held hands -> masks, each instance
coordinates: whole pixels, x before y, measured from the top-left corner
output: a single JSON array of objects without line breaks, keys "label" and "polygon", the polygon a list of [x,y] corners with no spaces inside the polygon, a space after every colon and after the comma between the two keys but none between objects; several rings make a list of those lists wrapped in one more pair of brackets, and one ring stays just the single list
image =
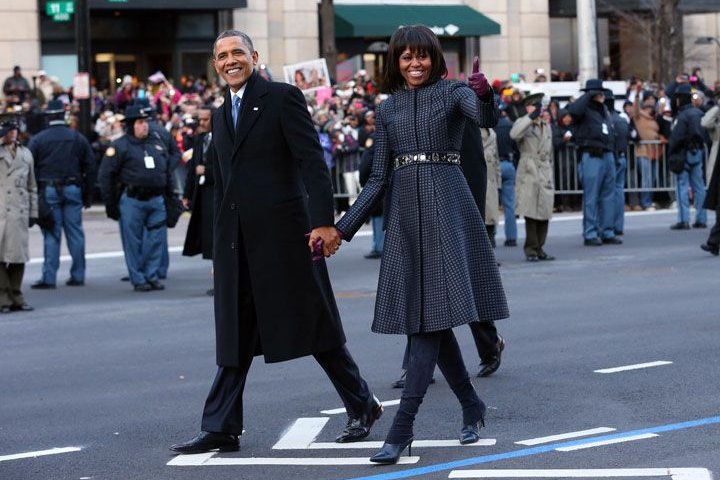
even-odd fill
[{"label": "held hands", "polygon": [[474,57],[472,73],[468,79],[468,83],[470,87],[480,99],[486,100],[491,92],[491,88],[487,79],[483,73],[479,72],[479,57]]},{"label": "held hands", "polygon": [[313,229],[309,235],[308,246],[313,255],[314,259],[318,259],[323,256],[328,257],[336,253],[340,246],[342,239],[337,229],[333,226],[326,226]]}]

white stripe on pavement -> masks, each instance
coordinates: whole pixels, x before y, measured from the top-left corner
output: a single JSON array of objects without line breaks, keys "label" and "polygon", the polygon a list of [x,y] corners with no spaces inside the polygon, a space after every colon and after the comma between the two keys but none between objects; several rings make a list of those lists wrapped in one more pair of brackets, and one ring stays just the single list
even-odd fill
[{"label": "white stripe on pavement", "polygon": [[[86,260],[111,258],[124,257],[124,253],[121,249],[121,251],[98,252],[84,255]],[[34,264],[43,263],[43,257],[34,257],[29,260],[28,264]],[[171,247],[167,250],[172,253],[182,252],[183,248],[182,246],[177,246],[175,247]],[[60,256],[60,261],[63,262],[71,261],[72,260],[71,256],[67,255]]]},{"label": "white stripe on pavement", "polygon": [[0,462],[19,459],[28,458],[33,458],[43,456],[60,454],[80,451],[83,449],[80,447],[65,447],[61,448],[56,448],[45,450],[29,452],[22,453],[2,456],[0,456]]},{"label": "white stripe on pavement", "polygon": [[518,444],[530,446],[554,442],[556,441],[598,434],[611,432],[616,430],[615,428],[603,427],[599,427],[597,428],[572,432],[537,438],[524,440],[516,442],[514,443]]},{"label": "white stripe on pavement", "polygon": [[[330,415],[346,413],[346,409],[344,407],[328,410],[324,410],[319,413]],[[399,405],[401,399],[396,399],[394,400],[383,401],[379,402],[385,407],[388,406]]]},{"label": "white stripe on pavement", "polygon": [[596,442],[584,443],[577,445],[566,447],[557,448],[556,451],[566,452],[602,446],[639,440],[657,437],[660,435],[651,433],[637,435],[624,437],[601,441]]},{"label": "white stripe on pavement", "polygon": [[614,373],[632,370],[654,367],[659,366],[672,364],[672,361],[656,361],[652,362],[624,366],[602,369],[594,370],[595,373]]},{"label": "white stripe on pavement", "polygon": [[[261,457],[249,458],[227,457],[212,458],[214,453],[209,454],[187,455],[179,455],[166,464],[170,466],[241,466],[264,465],[290,465],[323,466],[362,465],[378,465],[369,461],[369,457],[327,458],[312,458],[306,457],[294,458],[290,457],[280,458]],[[419,457],[415,456],[401,456],[397,464],[414,464],[419,461]]]},{"label": "white stripe on pavement", "polygon": [[674,480],[712,480],[712,475],[709,470],[702,468],[629,468],[625,469],[563,469],[541,470],[452,470],[448,478],[583,478],[636,477],[665,477],[669,476]]},{"label": "white stripe on pavement", "polygon": [[[417,440],[413,441],[412,446],[418,448],[458,447],[471,447],[492,446],[496,444],[496,439],[482,439],[473,444],[461,445],[459,440]],[[383,446],[383,441],[369,441],[365,442],[338,443],[330,442],[320,442],[312,443],[306,448],[311,449],[378,449]]]},{"label": "white stripe on pavement", "polygon": [[330,418],[325,417],[313,417],[309,418],[298,418],[283,434],[279,441],[272,447],[274,450],[293,449],[307,449],[310,445],[320,433]]}]

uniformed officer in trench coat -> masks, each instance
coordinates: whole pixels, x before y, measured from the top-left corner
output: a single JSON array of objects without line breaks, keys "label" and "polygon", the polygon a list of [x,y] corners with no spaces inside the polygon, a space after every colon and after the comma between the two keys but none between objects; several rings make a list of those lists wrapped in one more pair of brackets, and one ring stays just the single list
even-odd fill
[{"label": "uniformed officer in trench coat", "polygon": [[516,197],[516,213],[525,218],[526,236],[524,251],[527,260],[531,262],[553,260],[555,258],[544,251],[549,222],[552,216],[554,199],[554,178],[552,132],[551,127],[544,122],[540,115],[542,110],[541,101],[544,94],[535,94],[526,97],[527,114],[517,119],[510,132],[511,138],[517,143],[520,153],[520,158],[517,170],[515,191]]},{"label": "uniformed officer in trench coat", "polygon": [[340,239],[334,228],[332,186],[319,141],[301,91],[290,84],[268,82],[254,71],[258,56],[249,37],[242,32],[231,30],[221,33],[216,40],[213,53],[215,70],[229,85],[224,104],[214,114],[212,120],[213,143],[215,147],[214,271],[216,339],[218,371],[204,407],[201,433],[189,441],[170,448],[177,453],[197,453],[211,450],[234,451],[239,449],[238,436],[244,431],[242,391],[254,355],[264,355],[266,362],[279,362],[312,354],[330,378],[348,411],[348,424],[336,439],[340,443],[364,439],[382,412],[382,405],[374,398],[345,345],[345,337],[322,254],[314,261],[305,234],[321,237],[323,254],[327,257],[339,247]]}]

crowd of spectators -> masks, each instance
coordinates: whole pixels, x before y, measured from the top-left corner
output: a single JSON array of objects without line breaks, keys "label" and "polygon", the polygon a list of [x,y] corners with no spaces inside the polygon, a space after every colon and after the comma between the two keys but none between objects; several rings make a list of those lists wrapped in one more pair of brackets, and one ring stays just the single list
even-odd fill
[{"label": "crowd of spectators", "polygon": [[[376,82],[363,69],[350,80],[330,87],[306,91],[309,111],[316,126],[325,155],[326,164],[331,171],[337,198],[337,211],[344,211],[360,189],[358,169],[362,152],[372,144],[372,135],[375,129],[375,109],[385,98]],[[127,75],[121,81],[115,93],[92,89],[92,112],[93,130],[90,140],[99,161],[107,145],[124,133],[122,122],[124,109],[136,98],[149,98],[159,120],[171,134],[183,152],[191,148],[198,108],[219,106],[223,100],[223,87],[204,78],[183,77],[176,85],[159,72],[144,80]],[[693,88],[695,105],[706,111],[712,106],[720,89],[720,79],[709,88],[698,68],[688,74],[680,73],[674,81],[667,85],[636,78],[629,79],[621,114],[630,123],[631,141],[651,141],[664,142],[669,136],[673,115],[671,97],[678,84],[689,83]],[[43,128],[42,108],[49,100],[60,99],[66,105],[68,122],[73,127],[77,127],[77,103],[73,98],[72,89],[64,89],[56,79],[41,71],[28,81],[17,66],[12,76],[5,80],[0,110],[2,117],[13,116],[21,124],[20,137],[23,142]],[[579,207],[578,195],[562,192],[577,189],[574,161],[559,161],[573,146],[573,120],[563,107],[574,99],[553,99],[546,97],[541,117],[553,128],[556,157],[556,210],[573,210]],[[514,75],[508,80],[494,80],[493,85],[499,107],[512,122],[526,113],[523,98],[527,94],[516,86],[526,81],[525,75]],[[635,162],[633,150],[630,174],[645,191],[633,191],[629,196],[628,208],[651,209],[655,204],[649,190],[658,185],[658,173],[641,161]],[[549,76],[550,81],[574,81],[574,75],[552,70]],[[548,82],[548,75],[539,68],[531,77],[534,82]],[[659,154],[642,151],[639,156],[652,162]],[[262,70],[261,74],[267,77],[269,72]]]}]

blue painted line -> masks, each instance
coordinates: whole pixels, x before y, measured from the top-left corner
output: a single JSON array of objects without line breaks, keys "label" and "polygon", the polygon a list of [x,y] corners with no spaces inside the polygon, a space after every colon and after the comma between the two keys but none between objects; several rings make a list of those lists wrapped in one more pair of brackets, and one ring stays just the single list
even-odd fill
[{"label": "blue painted line", "polygon": [[720,423],[720,416],[716,416],[684,422],[657,426],[648,428],[584,439],[545,445],[537,447],[523,449],[497,454],[487,455],[460,460],[401,471],[353,478],[347,480],[392,480],[411,477],[480,464],[541,454],[553,451],[559,448],[583,445],[599,441],[614,440],[649,433],[661,433]]}]

